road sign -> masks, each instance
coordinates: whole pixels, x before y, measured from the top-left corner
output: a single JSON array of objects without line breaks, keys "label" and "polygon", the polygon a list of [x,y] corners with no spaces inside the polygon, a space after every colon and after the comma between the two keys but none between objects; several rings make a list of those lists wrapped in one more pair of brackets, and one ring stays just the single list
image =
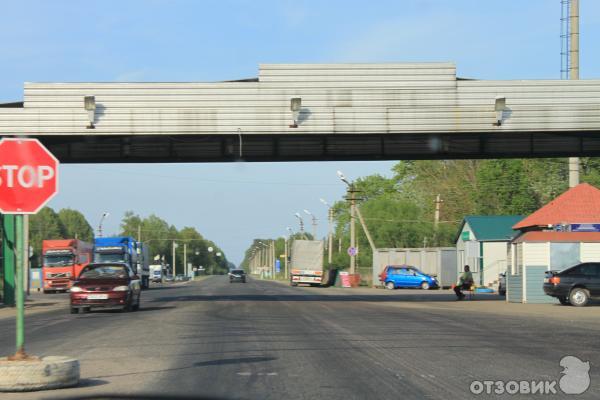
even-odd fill
[{"label": "road sign", "polygon": [[281,263],[279,259],[276,259],[275,262],[275,269],[278,274],[281,270]]},{"label": "road sign", "polygon": [[352,256],[356,256],[358,253],[358,252],[357,248],[353,247],[349,247],[347,250],[348,255]]},{"label": "road sign", "polygon": [[0,212],[6,214],[34,214],[46,204],[58,191],[58,160],[36,139],[3,138],[0,142]]}]

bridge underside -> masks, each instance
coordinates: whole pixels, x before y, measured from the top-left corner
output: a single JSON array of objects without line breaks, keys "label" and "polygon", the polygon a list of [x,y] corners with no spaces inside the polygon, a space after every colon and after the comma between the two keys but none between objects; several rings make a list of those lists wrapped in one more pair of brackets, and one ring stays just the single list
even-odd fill
[{"label": "bridge underside", "polygon": [[495,133],[407,134],[337,134],[333,135],[303,134],[233,135],[110,135],[38,136],[39,140],[46,145],[62,163],[125,163],[224,162],[240,161],[257,162],[362,160],[443,159],[545,157],[586,156],[600,156],[600,131],[550,133],[546,132]]}]

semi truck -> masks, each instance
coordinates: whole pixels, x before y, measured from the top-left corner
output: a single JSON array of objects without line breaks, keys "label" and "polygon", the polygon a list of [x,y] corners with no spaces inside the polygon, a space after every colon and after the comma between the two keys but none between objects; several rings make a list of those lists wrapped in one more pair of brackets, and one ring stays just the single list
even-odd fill
[{"label": "semi truck", "polygon": [[76,239],[63,239],[59,240],[43,240],[42,245],[42,254],[43,258],[42,267],[42,287],[44,293],[68,290],[83,268],[91,262],[93,257],[93,244]]},{"label": "semi truck", "polygon": [[323,275],[323,264],[324,246],[322,241],[308,240],[293,240],[291,248],[290,271],[290,282],[293,287],[299,284],[309,284],[313,286],[321,286]]},{"label": "semi truck", "polygon": [[134,238],[126,236],[120,237],[104,237],[95,239],[94,258],[94,262],[100,263],[119,262],[127,263],[135,273],[139,276],[141,287],[145,289],[149,287],[149,272],[147,252],[147,248],[143,243],[137,242]]}]

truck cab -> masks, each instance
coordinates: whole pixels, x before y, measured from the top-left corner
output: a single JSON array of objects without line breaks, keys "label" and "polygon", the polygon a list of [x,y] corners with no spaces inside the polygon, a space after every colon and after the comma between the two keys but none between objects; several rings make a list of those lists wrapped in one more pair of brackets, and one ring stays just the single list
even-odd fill
[{"label": "truck cab", "polygon": [[147,261],[144,261],[147,252],[144,245],[131,237],[104,237],[95,239],[94,258],[94,263],[126,263],[140,277],[142,289],[149,287],[149,270],[147,267]]},{"label": "truck cab", "polygon": [[47,293],[68,290],[83,268],[89,264],[92,260],[93,244],[76,239],[63,239],[59,240],[44,240],[42,243],[42,254],[43,258],[42,269],[43,293]]}]

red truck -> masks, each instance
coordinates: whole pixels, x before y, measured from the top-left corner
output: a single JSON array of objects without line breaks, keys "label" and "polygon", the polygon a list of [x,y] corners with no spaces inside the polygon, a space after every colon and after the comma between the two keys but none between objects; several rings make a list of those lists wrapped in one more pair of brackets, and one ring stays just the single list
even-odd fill
[{"label": "red truck", "polygon": [[93,253],[93,244],[76,239],[66,239],[62,240],[44,240],[42,244],[43,265],[42,269],[43,283],[43,292],[45,293],[68,290],[83,268],[92,261]]}]

